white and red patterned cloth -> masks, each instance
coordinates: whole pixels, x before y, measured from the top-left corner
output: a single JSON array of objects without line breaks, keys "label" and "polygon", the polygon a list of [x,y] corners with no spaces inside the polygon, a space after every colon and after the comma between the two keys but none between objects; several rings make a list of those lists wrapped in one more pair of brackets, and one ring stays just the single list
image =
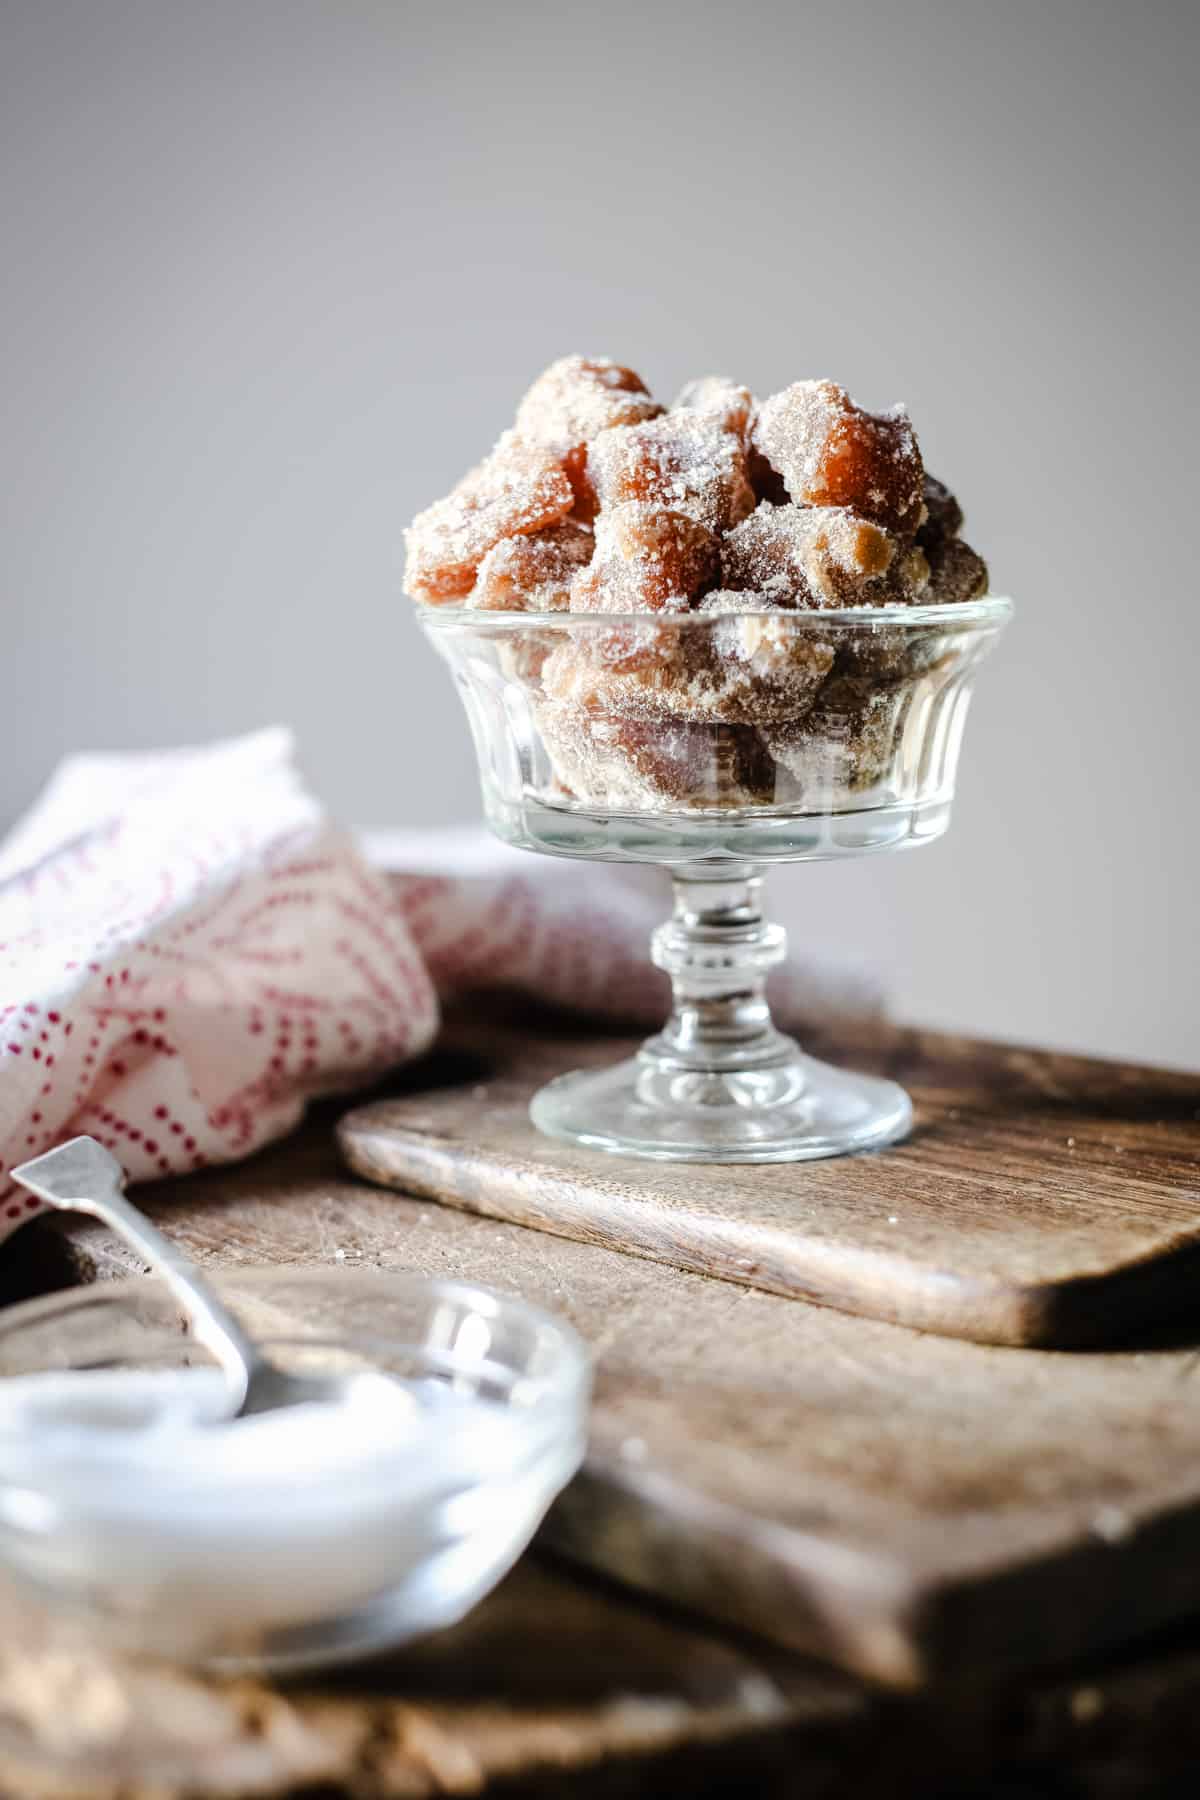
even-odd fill
[{"label": "white and red patterned cloth", "polygon": [[[184,1172],[246,1155],[294,1126],[311,1096],[349,1087],[428,1048],[438,1030],[440,1000],[475,988],[507,986],[580,1011],[654,1022],[664,1015],[666,983],[648,964],[648,933],[667,911],[665,884],[658,873],[550,861],[509,850],[478,831],[396,832],[359,840],[330,820],[296,775],[289,733],[275,729],[211,747],[149,754],[77,756],[63,763],[36,807],[0,847],[0,1238],[39,1208],[8,1179],[8,1170],[71,1135],[88,1132],[113,1148],[133,1180]],[[772,993],[782,1017],[813,1022],[877,1011],[878,984],[860,965],[790,962]]]}]

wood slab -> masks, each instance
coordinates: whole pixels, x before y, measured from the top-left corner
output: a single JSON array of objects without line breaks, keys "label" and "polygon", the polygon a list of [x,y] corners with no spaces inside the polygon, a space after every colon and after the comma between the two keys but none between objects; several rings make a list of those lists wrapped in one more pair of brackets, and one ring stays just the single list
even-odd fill
[{"label": "wood slab", "polygon": [[911,1031],[840,1049],[842,1059],[902,1081],[916,1103],[916,1127],[909,1141],[879,1153],[790,1165],[710,1166],[647,1162],[561,1144],[538,1133],[527,1119],[530,1094],[555,1072],[617,1060],[633,1043],[583,1036],[553,1038],[477,1025],[459,1041],[464,1079],[374,1103],[347,1116],[340,1129],[343,1151],[357,1173],[428,1199],[749,1286],[929,1331],[996,1344],[1062,1346],[1113,1342],[1189,1303],[1200,1279],[1200,1078]]},{"label": "wood slab", "polygon": [[[138,1189],[139,1202],[190,1252],[215,1270],[294,1263],[407,1269],[484,1281],[564,1313],[591,1343],[598,1361],[592,1441],[586,1468],[552,1512],[543,1543],[625,1583],[894,1686],[999,1673],[1082,1656],[1200,1611],[1200,1307],[1171,1343],[1073,1355],[1001,1348],[908,1331],[390,1192],[353,1178],[339,1165],[328,1114],[291,1142],[238,1168]],[[10,1291],[131,1271],[137,1263],[97,1226],[42,1220],[24,1228],[0,1260]]]},{"label": "wood slab", "polygon": [[547,1795],[754,1793],[790,1795],[796,1770],[819,1774],[834,1747],[849,1750],[853,1732],[888,1735],[886,1711],[873,1696],[833,1673],[783,1662],[759,1645],[727,1644],[686,1621],[654,1618],[630,1598],[528,1558],[464,1623],[405,1653],[339,1672],[276,1684],[253,1679],[222,1683],[175,1668],[89,1652],[18,1591],[0,1587],[0,1792],[25,1799],[120,1800],[262,1795],[432,1796],[493,1791]]},{"label": "wood slab", "polygon": [[461,1625],[400,1656],[305,1680],[220,1682],[162,1665],[104,1657],[61,1640],[50,1621],[19,1595],[0,1589],[0,1793],[21,1800],[355,1800],[435,1800],[435,1796],[493,1794],[519,1800],[913,1800],[970,1795],[1000,1800],[1156,1800],[1192,1794],[1200,1755],[1200,1649],[1190,1640],[1157,1644],[1140,1656],[1015,1687],[893,1697],[744,1641],[722,1641],[685,1620],[653,1613],[603,1584],[579,1581],[544,1560],[530,1558]]}]

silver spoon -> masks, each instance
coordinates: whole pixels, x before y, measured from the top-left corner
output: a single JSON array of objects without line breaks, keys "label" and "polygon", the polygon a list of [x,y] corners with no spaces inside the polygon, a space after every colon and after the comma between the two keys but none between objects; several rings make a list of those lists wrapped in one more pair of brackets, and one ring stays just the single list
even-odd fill
[{"label": "silver spoon", "polygon": [[232,1414],[238,1416],[304,1403],[340,1404],[346,1401],[416,1404],[400,1383],[376,1371],[347,1375],[298,1375],[278,1369],[266,1359],[203,1278],[196,1266],[124,1197],[125,1172],[115,1157],[92,1137],[79,1136],[10,1172],[13,1180],[55,1208],[85,1213],[107,1224],[151,1265],[181,1304],[197,1339],[212,1351],[227,1378],[233,1400]]}]

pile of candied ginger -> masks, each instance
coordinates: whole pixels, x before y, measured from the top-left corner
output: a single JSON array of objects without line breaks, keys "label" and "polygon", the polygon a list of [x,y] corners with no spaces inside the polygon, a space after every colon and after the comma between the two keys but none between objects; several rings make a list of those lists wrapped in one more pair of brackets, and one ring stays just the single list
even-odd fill
[{"label": "pile of candied ginger", "polygon": [[986,565],[959,537],[962,514],[949,490],[926,474],[907,412],[866,413],[831,380],[800,380],[758,405],[747,389],[717,376],[688,383],[669,410],[655,402],[636,373],[609,360],[575,355],[554,362],[530,388],[496,448],[445,497],[417,516],[407,534],[406,590],[420,601],[512,610],[655,611],[756,603],[764,609],[952,603],[986,592]]},{"label": "pile of candied ginger", "polygon": [[417,516],[407,534],[406,590],[421,602],[506,612],[624,615],[622,623],[510,646],[514,674],[535,691],[538,726],[565,791],[601,806],[755,805],[812,794],[815,779],[834,787],[871,785],[893,757],[907,704],[905,687],[935,659],[938,649],[880,621],[864,631],[801,622],[789,613],[955,604],[987,593],[987,567],[959,535],[963,514],[946,486],[926,474],[913,428],[903,407],[876,415],[860,408],[832,380],[800,380],[759,404],[747,389],[719,376],[691,381],[669,409],[655,402],[636,373],[606,359],[569,356],[550,365],[521,400],[514,426],[449,495]]}]

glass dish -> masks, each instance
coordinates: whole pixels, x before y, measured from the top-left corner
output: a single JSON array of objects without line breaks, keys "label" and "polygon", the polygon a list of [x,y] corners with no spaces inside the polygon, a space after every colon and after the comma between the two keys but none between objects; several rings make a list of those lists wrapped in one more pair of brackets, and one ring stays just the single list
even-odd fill
[{"label": "glass dish", "polygon": [[539,1130],[591,1147],[652,1158],[728,1162],[796,1160],[878,1147],[904,1136],[911,1124],[911,1103],[897,1084],[832,1068],[806,1055],[771,1024],[764,979],[786,953],[785,934],[761,915],[761,871],[772,863],[877,853],[932,842],[946,830],[974,673],[1012,613],[1008,599],[990,598],[951,606],[710,613],[506,613],[467,608],[420,609],[421,623],[453,671],[476,745],[487,823],[507,843],[549,855],[661,863],[675,878],[675,914],[652,936],[652,960],[672,977],[675,1004],[666,1028],[615,1069],[562,1075],[535,1095],[530,1112]]},{"label": "glass dish", "polygon": [[[299,1549],[285,1529],[298,1501],[297,1479],[285,1472],[268,1504],[230,1525],[211,1516],[212,1486],[194,1495],[195,1542],[160,1541],[152,1531],[137,1541],[133,1577],[98,1557],[98,1515],[81,1494],[38,1470],[37,1447],[0,1436],[0,1572],[18,1602],[34,1603],[61,1638],[159,1654],[227,1671],[301,1668],[391,1647],[456,1622],[507,1573],[583,1457],[590,1386],[589,1355],[571,1327],[521,1302],[473,1286],[375,1270],[292,1269],[233,1273],[216,1278],[222,1295],[279,1366],[307,1371],[380,1367],[451,1409],[463,1400],[486,1403],[460,1411],[466,1429],[438,1436],[429,1454],[393,1483],[383,1470],[371,1470],[317,1519],[325,1540]],[[0,1314],[0,1378],[67,1370],[170,1370],[211,1366],[164,1287],[150,1278],[100,1284],[18,1306]],[[337,1560],[351,1566],[354,1531],[374,1533],[370,1564],[386,1571],[377,1588],[347,1605],[330,1599],[346,1591]],[[283,1591],[293,1617],[246,1623],[260,1602],[268,1612]],[[305,1584],[302,1598],[288,1593],[289,1581]]]}]

